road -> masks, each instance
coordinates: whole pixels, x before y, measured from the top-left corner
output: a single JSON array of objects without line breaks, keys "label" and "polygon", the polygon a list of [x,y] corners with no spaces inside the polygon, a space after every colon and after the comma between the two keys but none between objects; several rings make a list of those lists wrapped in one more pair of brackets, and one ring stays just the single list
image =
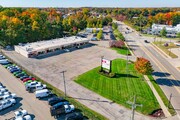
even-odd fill
[{"label": "road", "polygon": [[130,46],[134,53],[137,57],[144,57],[150,60],[153,66],[154,70],[155,70],[153,74],[156,79],[157,82],[161,88],[164,92],[168,99],[171,93],[172,95],[171,102],[179,117],[180,113],[180,100],[179,102],[180,96],[180,76],[179,71],[176,70],[174,66],[166,60],[166,58],[149,43],[145,43],[144,40],[147,40],[151,42],[154,40],[153,38],[141,36],[135,32],[132,32],[128,34],[125,34],[124,31],[126,31],[126,28],[127,26],[120,22],[119,23],[119,30],[123,32],[124,35],[127,40],[127,44]]},{"label": "road", "polygon": [[13,112],[17,110],[18,108],[22,108],[28,111],[28,112],[34,119],[34,116],[36,120],[54,120],[54,118],[50,116],[49,108],[50,108],[46,101],[36,99],[34,94],[33,93],[29,93],[26,91],[24,86],[22,82],[21,84],[21,81],[17,79],[7,70],[1,65],[0,66],[0,71],[1,75],[0,76],[0,80],[3,84],[10,92],[15,93],[18,97],[18,103],[14,106],[6,109],[0,112],[0,119],[2,120],[9,119],[15,116]]}]

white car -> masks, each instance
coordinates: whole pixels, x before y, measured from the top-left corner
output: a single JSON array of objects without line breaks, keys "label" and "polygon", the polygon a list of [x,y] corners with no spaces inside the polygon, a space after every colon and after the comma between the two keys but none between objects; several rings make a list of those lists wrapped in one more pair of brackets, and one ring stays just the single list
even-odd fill
[{"label": "white car", "polygon": [[0,92],[4,92],[8,91],[8,90],[4,88],[0,88]]},{"label": "white car", "polygon": [[5,92],[0,92],[0,96],[2,96],[6,95],[11,94],[11,93],[7,91]]},{"label": "white car", "polygon": [[15,114],[15,118],[23,117],[24,116],[28,114],[27,110],[18,110],[20,111],[15,111],[14,114]]},{"label": "white car", "polygon": [[37,84],[35,89],[37,90],[35,91],[45,89],[47,86],[44,84]]},{"label": "white car", "polygon": [[0,97],[0,102],[2,100],[13,99],[17,98],[16,94],[8,94],[4,95]]},{"label": "white car", "polygon": [[64,51],[69,52],[71,51],[68,49],[64,49]]},{"label": "white car", "polygon": [[2,110],[11,106],[15,105],[16,101],[15,99],[7,99],[9,100],[4,100],[0,102],[0,110]]},{"label": "white car", "polygon": [[26,116],[16,118],[15,120],[32,120],[31,116],[29,115],[24,115]]},{"label": "white car", "polygon": [[27,90],[32,87],[34,87],[38,84],[41,84],[41,82],[34,81],[29,83],[25,86],[26,90]]}]

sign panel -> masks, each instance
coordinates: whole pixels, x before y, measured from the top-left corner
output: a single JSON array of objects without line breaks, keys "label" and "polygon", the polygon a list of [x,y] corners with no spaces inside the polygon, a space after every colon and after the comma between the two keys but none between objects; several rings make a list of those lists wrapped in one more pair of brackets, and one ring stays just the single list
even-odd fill
[{"label": "sign panel", "polygon": [[110,70],[111,61],[103,58],[101,62],[102,62],[102,67],[107,69]]}]

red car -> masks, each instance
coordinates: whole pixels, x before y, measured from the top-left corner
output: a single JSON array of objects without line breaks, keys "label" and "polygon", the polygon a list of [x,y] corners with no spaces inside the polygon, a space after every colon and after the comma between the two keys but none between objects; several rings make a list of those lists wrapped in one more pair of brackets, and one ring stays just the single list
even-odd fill
[{"label": "red car", "polygon": [[29,81],[27,80],[32,80],[33,81],[37,79],[33,77],[29,78],[26,78],[22,80],[24,82],[22,83]]}]

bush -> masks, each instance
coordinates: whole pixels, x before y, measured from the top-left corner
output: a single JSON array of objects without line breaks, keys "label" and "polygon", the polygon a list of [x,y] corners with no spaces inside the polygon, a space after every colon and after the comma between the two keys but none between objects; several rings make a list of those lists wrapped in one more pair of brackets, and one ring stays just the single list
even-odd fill
[{"label": "bush", "polygon": [[110,47],[123,48],[123,47],[125,44],[123,41],[119,40],[117,41],[113,40],[109,42],[109,45]]},{"label": "bush", "polygon": [[99,73],[104,76],[111,78],[113,78],[117,75],[114,73],[107,73],[109,72],[99,70]]}]

